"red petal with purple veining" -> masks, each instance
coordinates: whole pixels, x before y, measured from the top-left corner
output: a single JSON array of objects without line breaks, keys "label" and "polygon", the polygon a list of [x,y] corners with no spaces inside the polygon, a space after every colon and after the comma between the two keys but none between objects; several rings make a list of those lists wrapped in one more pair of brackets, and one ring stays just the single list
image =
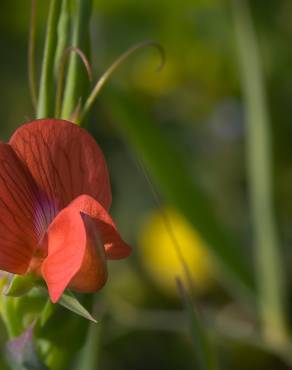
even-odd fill
[{"label": "red petal with purple veining", "polygon": [[11,147],[7,144],[0,143],[0,270],[4,270],[13,273],[22,274],[26,272],[38,242],[46,228],[50,209],[45,209],[45,205],[42,204],[44,199],[41,195],[34,180],[25,165],[19,159]]},{"label": "red petal with purple veining", "polygon": [[56,199],[60,209],[66,207],[73,199],[82,194],[88,194],[97,200],[108,210],[111,203],[111,195],[108,172],[103,155],[99,147],[91,136],[83,129],[67,121],[52,119],[43,119],[30,122],[17,129],[9,142],[19,156],[27,165],[37,183],[48,195],[52,199]]},{"label": "red petal with purple veining", "polygon": [[73,206],[80,211],[96,220],[97,225],[100,236],[104,245],[106,255],[107,259],[120,259],[125,258],[129,256],[131,252],[131,247],[124,242],[121,238],[119,234],[113,221],[108,213],[96,200],[91,197],[87,195],[81,195],[72,202],[70,206]]}]

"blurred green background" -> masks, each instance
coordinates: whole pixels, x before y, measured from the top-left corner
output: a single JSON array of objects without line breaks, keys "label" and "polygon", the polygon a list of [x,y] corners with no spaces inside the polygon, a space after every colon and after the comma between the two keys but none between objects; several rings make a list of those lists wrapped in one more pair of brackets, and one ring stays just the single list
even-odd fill
[{"label": "blurred green background", "polygon": [[[157,40],[166,50],[166,65],[158,73],[159,57],[155,50],[147,49],[136,54],[114,75],[99,98],[88,124],[88,128],[104,151],[109,167],[113,192],[113,204],[112,213],[123,236],[133,247],[133,256],[126,261],[110,262],[110,280],[97,298],[96,315],[100,320],[98,340],[85,355],[87,366],[97,357],[100,369],[155,370],[196,369],[196,359],[179,296],[172,281],[181,272],[170,252],[161,253],[174,247],[155,220],[157,205],[146,178],[137,161],[137,157],[122,137],[112,116],[109,97],[112,92],[126,98],[130,110],[142,107],[178,151],[186,158],[189,171],[195,174],[223,225],[234,233],[253,267],[251,220],[245,159],[245,117],[242,97],[234,26],[229,2],[224,0],[139,0],[109,1],[95,0],[91,26],[92,36],[92,60],[97,77],[119,54],[138,41],[149,39]],[[276,208],[276,218],[286,265],[291,267],[292,217],[292,173],[291,168],[292,148],[291,144],[292,130],[291,116],[292,98],[292,5],[290,0],[250,1],[254,24],[256,28],[267,88],[273,148],[273,189]],[[257,327],[256,314],[235,302],[218,277],[210,257],[199,251],[205,244],[187,224],[175,231],[179,223],[174,215],[173,228],[181,242],[185,257],[194,273],[198,305],[204,312],[223,369],[287,369],[288,365],[265,347],[256,334]],[[1,140],[6,141],[17,126],[34,118],[30,101],[27,77],[27,37],[31,2],[24,0],[2,0],[0,4],[0,92]],[[37,55],[40,64],[49,1],[38,1]],[[169,206],[161,193],[161,207]],[[291,295],[291,278],[287,284]],[[201,268],[210,259],[210,266]]]}]

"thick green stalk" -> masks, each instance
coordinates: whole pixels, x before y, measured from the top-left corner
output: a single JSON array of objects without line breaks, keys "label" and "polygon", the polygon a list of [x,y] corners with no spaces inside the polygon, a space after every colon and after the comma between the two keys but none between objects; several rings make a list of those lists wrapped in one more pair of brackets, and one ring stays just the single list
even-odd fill
[{"label": "thick green stalk", "polygon": [[247,0],[232,0],[233,8],[234,22],[239,53],[242,78],[242,84],[246,105],[246,142],[247,162],[250,193],[255,238],[257,279],[259,292],[259,307],[264,333],[268,340],[276,344],[280,344],[286,340],[285,305],[284,272],[283,264],[278,237],[275,224],[272,200],[272,174],[271,161],[272,153],[270,133],[270,123],[264,86],[263,69],[261,64],[255,32],[252,22]]},{"label": "thick green stalk", "polygon": [[39,96],[38,100],[37,113],[37,118],[43,118],[53,116],[54,110],[54,61],[55,53],[57,42],[57,27],[60,13],[61,5],[61,0],[51,0],[49,10],[45,44],[41,75]]},{"label": "thick green stalk", "polygon": [[[61,115],[63,119],[70,119],[78,104],[80,98],[82,98],[88,89],[88,77],[76,53],[72,53],[70,57],[63,101],[62,113]],[[84,53],[88,55],[89,49],[89,26],[92,9],[92,0],[76,0],[76,10],[72,40],[72,42],[70,46],[81,49]]]}]

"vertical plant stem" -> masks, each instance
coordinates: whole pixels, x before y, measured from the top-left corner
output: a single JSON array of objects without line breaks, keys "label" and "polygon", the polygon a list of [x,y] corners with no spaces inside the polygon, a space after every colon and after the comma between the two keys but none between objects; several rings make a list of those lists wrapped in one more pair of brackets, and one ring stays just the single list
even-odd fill
[{"label": "vertical plant stem", "polygon": [[14,298],[3,295],[1,298],[1,316],[7,330],[8,336],[10,339],[21,334],[22,325],[21,322],[21,318],[16,314],[17,310],[15,308],[15,300]]},{"label": "vertical plant stem", "polygon": [[68,43],[69,25],[70,21],[69,6],[69,1],[67,0],[61,0],[62,2],[60,15],[59,19],[57,32],[58,36],[57,46],[56,50],[54,67],[56,79],[58,77],[60,66],[61,60]]},{"label": "vertical plant stem", "polygon": [[85,370],[97,370],[99,367],[99,358],[100,346],[102,327],[102,321],[97,324],[91,324],[88,331],[87,338],[85,345],[82,350],[79,358],[77,362],[76,370],[80,369]]},{"label": "vertical plant stem", "polygon": [[36,75],[35,56],[35,52],[36,30],[36,0],[32,0],[31,3],[31,9],[30,26],[29,31],[28,54],[28,67],[29,85],[32,102],[34,110],[35,111],[36,111],[37,103],[37,90]]},{"label": "vertical plant stem", "polygon": [[270,133],[270,124],[265,93],[262,69],[255,32],[252,22],[247,0],[233,0],[232,2],[235,28],[241,66],[242,82],[246,105],[246,142],[247,162],[252,212],[255,237],[257,281],[259,292],[259,307],[262,324],[263,332],[267,339],[275,345],[283,343],[286,339],[285,300],[284,277],[282,260],[279,242],[274,219],[272,199],[272,176],[271,161],[272,153]]},{"label": "vertical plant stem", "polygon": [[53,116],[54,110],[54,59],[57,42],[57,27],[60,13],[61,5],[61,0],[51,0],[49,8],[49,12],[48,19],[44,52],[41,75],[39,96],[37,110],[37,118],[43,118]]},{"label": "vertical plant stem", "polygon": [[[75,110],[79,100],[88,90],[88,79],[76,54],[72,53],[70,57],[67,76],[63,102],[62,113],[61,115],[63,119],[69,119]],[[72,41],[72,47],[81,49],[88,57],[89,47],[89,26],[92,9],[92,0],[76,0],[76,8]]]}]

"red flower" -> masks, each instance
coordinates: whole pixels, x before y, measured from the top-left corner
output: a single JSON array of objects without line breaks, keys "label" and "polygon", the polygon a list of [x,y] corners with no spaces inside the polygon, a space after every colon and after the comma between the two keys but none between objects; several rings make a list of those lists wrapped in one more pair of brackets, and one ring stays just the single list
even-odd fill
[{"label": "red flower", "polygon": [[103,154],[93,138],[83,129],[67,121],[51,119],[32,121],[20,127],[11,138],[8,144],[0,143],[0,269],[17,274],[24,274],[31,272],[43,277],[47,284],[51,301],[56,302],[67,287],[80,292],[95,292],[103,286],[107,278],[106,260],[126,258],[130,253],[130,247],[122,241],[108,212],[111,202],[111,193],[108,173]]}]

